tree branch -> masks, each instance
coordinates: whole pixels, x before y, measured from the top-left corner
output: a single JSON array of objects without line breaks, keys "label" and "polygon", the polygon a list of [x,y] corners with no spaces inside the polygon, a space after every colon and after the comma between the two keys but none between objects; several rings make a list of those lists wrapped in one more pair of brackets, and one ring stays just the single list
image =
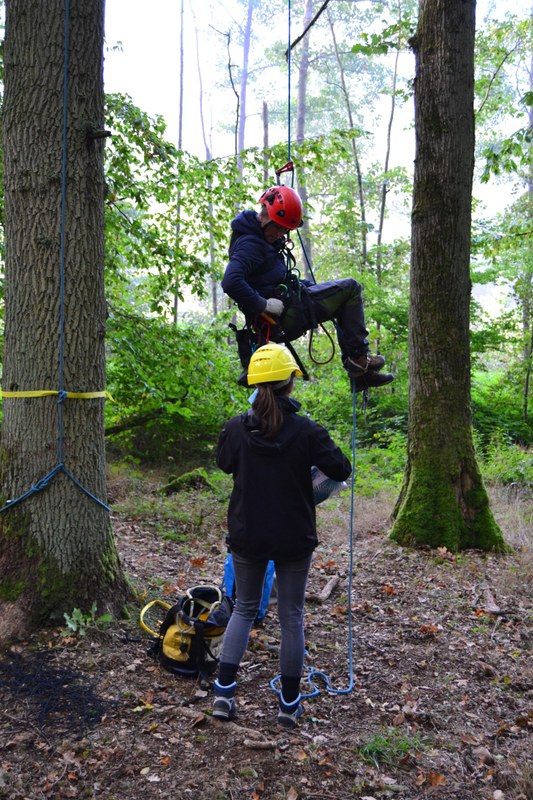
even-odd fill
[{"label": "tree branch", "polygon": [[[303,33],[296,39],[293,42],[290,46],[291,52],[296,46],[305,36],[328,6],[330,0],[325,0],[321,7],[310,22],[308,26],[304,29]],[[288,48],[285,53],[285,57],[288,61],[289,52]]]}]

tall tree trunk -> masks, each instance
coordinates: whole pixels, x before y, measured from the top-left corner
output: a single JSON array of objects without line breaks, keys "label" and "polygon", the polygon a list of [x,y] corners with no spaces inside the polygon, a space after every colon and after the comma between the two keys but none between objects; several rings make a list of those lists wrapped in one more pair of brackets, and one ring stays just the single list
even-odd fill
[{"label": "tall tree trunk", "polygon": [[[524,349],[524,358],[526,366],[526,372],[524,388],[523,417],[527,423],[529,416],[529,397],[531,381],[533,349],[533,332],[532,315],[533,293],[533,266],[530,258],[525,265],[524,283],[525,287],[525,296],[523,304],[523,316],[522,320],[525,344]],[[527,185],[527,217],[531,227],[533,223],[533,144],[529,143],[529,150],[530,155],[529,164],[529,169]],[[533,131],[533,108],[529,105],[528,114],[529,128]],[[530,62],[530,91],[533,91],[533,56]]]},{"label": "tall tree trunk", "polygon": [[400,45],[398,42],[398,48],[396,52],[393,74],[393,79],[391,91],[391,104],[388,124],[387,128],[386,149],[383,170],[384,176],[381,189],[380,212],[377,239],[376,273],[378,285],[381,285],[382,273],[382,259],[381,244],[382,246],[388,187],[388,179],[387,175],[389,167],[392,137],[392,129],[394,120],[396,104],[396,90],[400,49]]},{"label": "tall tree trunk", "polygon": [[[296,124],[296,143],[300,146],[305,140],[305,129],[307,110],[307,86],[309,67],[309,48],[310,32],[302,41],[300,48],[300,61],[298,73],[298,86]],[[300,232],[301,242],[304,253],[303,265],[304,269],[304,275],[307,279],[311,279],[311,242],[308,223],[304,220],[304,225]],[[298,191],[305,209],[308,202],[308,194],[305,173],[302,165],[298,174]],[[313,0],[306,0],[305,10],[303,22],[303,31],[307,28],[313,16]]]},{"label": "tall tree trunk", "polygon": [[268,152],[269,142],[269,114],[267,102],[263,100],[262,111],[263,133],[263,185],[267,186],[269,178],[269,156]]},{"label": "tall tree trunk", "polygon": [[[183,100],[184,76],[184,0],[181,0],[180,13],[180,40],[179,81],[178,114],[178,151],[181,153],[183,145]],[[178,184],[176,204],[176,253],[180,253],[181,215],[181,190]],[[179,291],[179,285],[177,276],[173,294],[173,320],[175,325],[177,325],[178,319]],[[179,275],[179,264],[176,264],[176,275]]]},{"label": "tall tree trunk", "polygon": [[[360,218],[361,262],[361,271],[364,271],[368,262],[368,255],[366,211],[366,204],[361,167],[356,139],[352,136],[351,143],[357,182],[357,189],[359,202]],[[354,131],[355,127],[351,103],[345,76],[344,66],[339,52],[333,25],[329,10],[327,11],[328,18],[338,67],[342,93],[346,107],[350,132]]]},{"label": "tall tree trunk", "polygon": [[401,544],[443,546],[453,551],[465,548],[504,550],[506,545],[491,512],[474,453],[471,423],[469,329],[470,282],[469,267],[472,181],[474,156],[474,120],[473,109],[475,0],[421,0],[417,33],[412,43],[416,54],[415,105],[416,152],[412,220],[411,305],[410,313],[409,358],[410,381],[408,461],[402,491],[396,507],[391,537]]},{"label": "tall tree trunk", "polygon": [[[68,70],[64,70],[66,3],[62,0],[6,0],[4,123],[3,127],[6,234],[6,291],[5,350],[2,384],[3,391],[60,390],[83,392],[101,391],[105,388],[104,207],[103,137],[103,38],[104,0],[79,0],[70,4]],[[60,408],[57,397],[4,398],[1,438],[1,503],[17,499],[37,485],[41,490],[0,513],[0,638],[77,608],[87,611],[95,600],[99,608],[119,612],[128,593],[114,544],[108,510],[99,503],[106,500],[103,399],[66,399]],[[66,106],[66,149],[63,145],[63,114]],[[64,75],[68,76],[66,105],[63,91]],[[62,186],[66,191],[62,226]],[[47,486],[38,482],[50,475]],[[60,330],[64,329],[62,357]]]},{"label": "tall tree trunk", "polygon": [[[240,81],[240,113],[238,125],[237,152],[239,154],[244,150],[245,144],[246,108],[248,79],[249,77],[249,59],[251,40],[252,20],[255,0],[249,0],[248,5],[246,23],[243,38],[243,60]],[[242,163],[239,158],[240,168],[242,172]]]},{"label": "tall tree trunk", "polygon": [[[202,135],[204,144],[206,161],[212,160],[212,154],[210,140],[206,127],[204,111],[204,101],[203,84],[199,44],[198,29],[194,9],[192,9],[193,16],[195,21],[195,32],[196,52],[197,70],[199,86],[199,105]],[[211,277],[210,282],[210,290],[213,316],[216,317],[218,313],[219,281]],[[210,263],[213,264],[216,256],[212,229],[210,227],[209,236],[209,253]],[[209,204],[209,215],[213,215],[213,206],[211,202]]]}]

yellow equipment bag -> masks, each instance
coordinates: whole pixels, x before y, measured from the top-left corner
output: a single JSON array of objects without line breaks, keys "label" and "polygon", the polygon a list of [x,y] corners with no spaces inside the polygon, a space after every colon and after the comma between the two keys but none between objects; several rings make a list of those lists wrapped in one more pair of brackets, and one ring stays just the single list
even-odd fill
[{"label": "yellow equipment bag", "polygon": [[[225,629],[233,609],[233,601],[216,586],[195,586],[187,591],[176,603],[172,605],[161,600],[153,600],[142,609],[140,617],[141,627],[155,639],[148,652],[166,669],[177,674],[205,679],[214,673],[218,662],[218,657]],[[150,610],[159,607],[167,613],[157,632],[151,629],[147,620]]]}]

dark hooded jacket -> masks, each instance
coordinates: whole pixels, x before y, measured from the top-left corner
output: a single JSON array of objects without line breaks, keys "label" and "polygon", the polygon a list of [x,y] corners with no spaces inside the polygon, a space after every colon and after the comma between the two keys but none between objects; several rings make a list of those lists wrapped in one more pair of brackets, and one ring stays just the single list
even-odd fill
[{"label": "dark hooded jacket", "polygon": [[286,273],[286,265],[281,252],[283,245],[283,238],[272,244],[264,239],[262,228],[255,211],[247,210],[240,213],[231,223],[232,235],[229,250],[230,258],[222,280],[222,288],[245,312],[260,314],[266,310],[266,298],[274,297],[277,286],[284,281]]},{"label": "dark hooded jacket", "polygon": [[325,429],[308,417],[297,414],[300,404],[284,395],[278,401],[283,412],[283,424],[276,438],[271,440],[264,438],[256,418],[251,410],[228,421],[220,435],[217,453],[217,464],[225,472],[233,475],[233,487],[228,510],[228,543],[231,550],[251,560],[274,559],[297,560],[310,554],[317,544],[315,509],[310,468],[314,465],[335,481],[344,481],[351,473],[350,462],[334,443]]}]

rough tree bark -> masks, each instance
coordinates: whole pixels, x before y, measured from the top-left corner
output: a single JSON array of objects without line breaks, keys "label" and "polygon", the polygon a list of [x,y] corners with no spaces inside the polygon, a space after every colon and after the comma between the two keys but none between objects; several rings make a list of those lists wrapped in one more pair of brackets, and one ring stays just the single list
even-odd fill
[{"label": "rough tree bark", "polygon": [[[102,391],[105,387],[104,210],[103,136],[104,119],[103,74],[104,0],[76,0],[70,3],[67,104],[66,191],[64,235],[64,277],[61,281],[61,224],[64,56],[66,5],[65,0],[6,0],[5,85],[3,130],[6,231],[6,288],[5,351],[2,382],[3,391],[59,390],[63,372],[63,389],[76,392]],[[1,438],[1,504],[21,496],[59,464],[65,464],[42,489],[0,514],[0,639],[78,608],[86,612],[95,600],[99,609],[119,613],[130,592],[117,556],[108,511],[79,488],[68,472],[93,496],[106,503],[103,399],[64,400],[60,436],[58,396],[54,397],[4,399]],[[64,283],[64,348],[60,359],[60,284]]]},{"label": "rough tree bark", "polygon": [[474,71],[475,0],[420,0],[418,28],[412,44],[416,54],[415,107],[416,154],[412,219],[412,245],[409,356],[410,383],[408,461],[401,494],[397,504],[391,537],[400,544],[444,546],[453,551],[469,548],[503,551],[507,547],[492,514],[476,460],[471,425],[469,331],[470,280],[469,269],[472,182],[474,153],[473,79]]}]

